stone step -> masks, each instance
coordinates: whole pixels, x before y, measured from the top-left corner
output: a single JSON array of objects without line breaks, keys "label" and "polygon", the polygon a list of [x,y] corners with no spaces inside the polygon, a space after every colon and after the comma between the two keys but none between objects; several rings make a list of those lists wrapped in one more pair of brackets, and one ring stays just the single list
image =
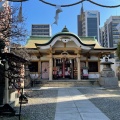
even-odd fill
[{"label": "stone step", "polygon": [[83,80],[79,81],[75,80],[55,80],[51,81],[45,80],[40,80],[42,81],[37,81],[35,85],[34,83],[34,87],[77,87],[84,86],[82,87],[86,86],[85,87],[89,86],[87,87],[92,86],[99,86],[99,84],[97,80],[96,81],[94,80],[89,81],[91,80]]}]

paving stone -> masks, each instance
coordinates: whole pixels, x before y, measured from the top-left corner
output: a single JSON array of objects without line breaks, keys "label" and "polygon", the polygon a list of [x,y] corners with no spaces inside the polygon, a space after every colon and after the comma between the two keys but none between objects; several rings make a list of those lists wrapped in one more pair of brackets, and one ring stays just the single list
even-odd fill
[{"label": "paving stone", "polygon": [[118,89],[105,89],[91,88],[87,87],[89,88],[79,88],[78,90],[82,93],[97,107],[111,120],[120,120],[120,111],[119,113],[120,109],[120,91],[119,87]]}]

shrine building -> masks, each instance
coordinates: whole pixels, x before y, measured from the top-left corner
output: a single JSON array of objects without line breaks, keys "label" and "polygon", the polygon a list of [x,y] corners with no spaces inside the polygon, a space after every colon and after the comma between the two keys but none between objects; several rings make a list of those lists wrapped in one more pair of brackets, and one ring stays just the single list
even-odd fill
[{"label": "shrine building", "polygon": [[51,37],[46,37],[30,36],[25,46],[27,49],[31,57],[31,63],[29,66],[29,68],[31,76],[36,76],[34,75],[40,76],[41,81],[42,80],[61,80],[66,79],[64,80],[70,79],[75,80],[90,79],[99,78],[100,74],[100,61],[102,57],[107,56],[115,52],[116,48],[105,48],[101,46],[95,38],[96,37],[82,37],[78,36],[73,33],[69,32],[67,28],[65,26],[62,31],[58,33]]}]

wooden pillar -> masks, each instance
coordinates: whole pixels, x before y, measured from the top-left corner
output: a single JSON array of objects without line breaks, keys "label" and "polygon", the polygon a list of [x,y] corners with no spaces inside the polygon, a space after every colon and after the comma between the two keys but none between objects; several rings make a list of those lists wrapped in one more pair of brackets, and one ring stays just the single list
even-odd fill
[{"label": "wooden pillar", "polygon": [[77,72],[78,70],[77,75],[77,79],[80,80],[81,80],[81,75],[80,62],[80,57],[78,57],[77,60]]},{"label": "wooden pillar", "polygon": [[49,62],[49,80],[52,80],[53,78],[53,59],[54,58],[50,57]]},{"label": "wooden pillar", "polygon": [[28,64],[25,64],[25,68],[24,66],[25,70],[25,76],[28,76],[29,75],[29,71]]},{"label": "wooden pillar", "polygon": [[98,57],[98,71],[100,75],[100,57]]},{"label": "wooden pillar", "polygon": [[56,59],[54,57],[54,67],[56,67]]},{"label": "wooden pillar", "polygon": [[41,60],[39,60],[38,63],[38,74],[41,75],[42,74],[41,71]]},{"label": "wooden pillar", "polygon": [[63,57],[63,71],[62,69],[63,78],[65,78],[65,59]]},{"label": "wooden pillar", "polygon": [[73,75],[74,71],[73,73],[74,69],[73,64],[74,59],[69,60],[71,61],[70,65],[71,63],[71,77],[73,80]]},{"label": "wooden pillar", "polygon": [[86,67],[88,67],[88,58],[86,56]]}]

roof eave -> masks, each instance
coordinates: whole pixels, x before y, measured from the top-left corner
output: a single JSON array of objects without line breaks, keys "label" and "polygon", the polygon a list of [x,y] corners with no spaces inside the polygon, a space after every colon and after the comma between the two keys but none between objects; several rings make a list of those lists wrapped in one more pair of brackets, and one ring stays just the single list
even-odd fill
[{"label": "roof eave", "polygon": [[68,35],[75,37],[78,41],[78,43],[79,41],[81,45],[88,46],[92,48],[94,48],[95,44],[86,44],[82,43],[79,37],[72,33],[68,32],[64,32],[64,33],[61,32],[53,36],[50,40],[51,41],[46,42],[48,43],[41,44],[35,43],[36,47],[39,46],[37,47],[41,46],[45,46],[48,45],[53,41],[55,37],[61,36]]}]

